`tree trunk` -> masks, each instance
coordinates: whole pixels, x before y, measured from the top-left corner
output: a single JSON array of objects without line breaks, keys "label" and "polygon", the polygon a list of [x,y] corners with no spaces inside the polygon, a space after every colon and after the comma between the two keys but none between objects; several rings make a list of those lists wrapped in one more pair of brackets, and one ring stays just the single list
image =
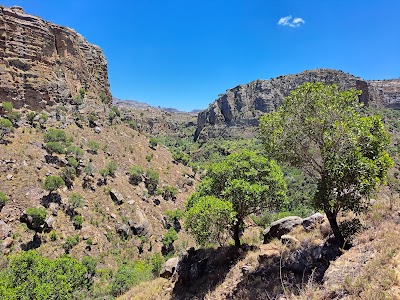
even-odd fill
[{"label": "tree trunk", "polygon": [[339,243],[339,244],[342,248],[344,245],[344,238],[339,228],[337,221],[337,214],[336,212],[332,212],[329,210],[325,210],[325,213],[327,217],[335,237]]},{"label": "tree trunk", "polygon": [[242,222],[243,221],[239,219],[234,225],[233,230],[233,237],[235,244],[236,247],[240,248],[241,245],[240,240],[240,226]]}]

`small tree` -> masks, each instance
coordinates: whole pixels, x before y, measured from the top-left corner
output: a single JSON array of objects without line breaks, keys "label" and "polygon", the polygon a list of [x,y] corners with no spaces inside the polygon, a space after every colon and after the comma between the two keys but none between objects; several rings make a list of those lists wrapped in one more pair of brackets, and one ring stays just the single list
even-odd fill
[{"label": "small tree", "polygon": [[32,217],[32,227],[34,228],[38,228],[44,224],[46,219],[47,213],[45,208],[40,208],[32,207],[25,210],[27,215]]},{"label": "small tree", "polygon": [[84,204],[84,199],[82,195],[78,193],[71,193],[69,197],[69,207],[74,211],[78,208],[82,207]]},{"label": "small tree", "polygon": [[65,131],[61,129],[52,128],[48,128],[44,135],[44,141],[47,142],[67,142],[67,137]]},{"label": "small tree", "polygon": [[63,145],[62,145],[58,142],[48,142],[45,144],[45,148],[47,152],[51,155],[54,153],[61,154],[65,153],[65,149]]},{"label": "small tree", "polygon": [[2,142],[4,141],[4,137],[11,132],[12,132],[13,128],[13,126],[10,120],[4,118],[0,118],[0,142]]},{"label": "small tree", "polygon": [[63,180],[60,176],[47,176],[43,182],[42,186],[45,190],[49,191],[49,194],[64,186],[65,184]]},{"label": "small tree", "polygon": [[88,147],[91,153],[92,152],[93,154],[97,154],[99,148],[99,144],[96,141],[90,140],[88,142]]},{"label": "small tree", "polygon": [[135,166],[132,166],[129,172],[129,182],[134,185],[138,185],[143,179],[143,176],[144,170],[142,167],[134,165]]},{"label": "small tree", "polygon": [[152,169],[148,169],[146,172],[145,179],[145,185],[150,194],[152,194],[156,191],[158,183],[159,183],[159,175],[156,171]]},{"label": "small tree", "polygon": [[281,161],[300,168],[318,183],[318,189],[314,197],[314,205],[316,209],[321,209],[325,212],[335,236],[340,243],[344,244],[344,239],[337,222],[338,213],[342,211],[353,211],[358,213],[365,209],[369,202],[364,200],[384,181],[388,170],[394,164],[385,149],[389,143],[389,137],[380,118],[373,116],[364,117],[360,115],[359,110],[361,105],[358,100],[359,91],[352,90],[340,91],[336,85],[325,85],[321,83],[305,83],[291,93],[285,100],[284,104],[275,112],[267,114],[260,119],[261,134],[265,148],[269,156]]},{"label": "small tree", "polygon": [[[187,216],[191,216],[188,220],[188,229],[196,235],[199,231],[195,228],[206,228],[197,222],[204,222],[203,212],[199,208],[202,204],[207,205],[207,210],[213,215],[220,211],[225,213],[225,218],[231,222],[223,224],[230,226],[225,229],[231,229],[233,238],[237,247],[240,247],[240,239],[241,229],[245,217],[253,213],[257,213],[266,209],[278,209],[283,205],[286,200],[286,186],[282,172],[278,165],[273,161],[260,156],[253,152],[243,151],[243,152],[232,154],[228,156],[221,162],[212,165],[195,193],[190,196],[186,205]],[[218,201],[213,201],[209,198],[203,199],[207,196],[211,196],[228,203],[224,205]],[[218,235],[221,229],[217,227],[217,233],[212,232],[215,228],[210,226],[210,234]],[[235,218],[233,219],[229,208],[230,206],[235,214]],[[198,238],[199,242],[204,239]]]},{"label": "small tree", "polygon": [[2,105],[3,110],[7,112],[11,112],[13,110],[13,106],[11,102],[3,102]]},{"label": "small tree", "polygon": [[34,125],[34,120],[37,114],[35,113],[37,112],[31,111],[27,113],[26,117],[29,124],[33,127]]},{"label": "small tree", "polygon": [[157,147],[158,143],[158,142],[157,138],[153,137],[150,137],[149,142],[150,148],[155,149]]}]

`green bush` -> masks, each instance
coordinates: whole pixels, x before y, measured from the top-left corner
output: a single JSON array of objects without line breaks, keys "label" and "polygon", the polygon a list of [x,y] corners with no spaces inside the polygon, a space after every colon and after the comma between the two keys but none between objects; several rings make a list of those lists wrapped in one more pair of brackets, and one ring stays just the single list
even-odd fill
[{"label": "green bush", "polygon": [[8,198],[3,192],[0,192],[0,210],[6,205],[9,199]]},{"label": "green bush", "polygon": [[65,131],[61,129],[49,128],[48,128],[44,135],[44,140],[46,143],[49,142],[67,142],[67,137]]},{"label": "green bush", "polygon": [[96,141],[90,140],[88,142],[88,147],[91,152],[95,154],[97,154],[99,148],[99,144]]},{"label": "green bush", "polygon": [[9,267],[5,268],[0,271],[0,299],[56,299],[63,300],[76,299],[75,295],[79,292],[87,291],[92,286],[92,280],[89,279],[89,272],[86,266],[70,256],[62,256],[54,260],[42,257],[35,250],[31,250],[24,252],[24,251],[10,257]]},{"label": "green bush", "polygon": [[43,189],[44,189],[50,192],[51,193],[56,190],[64,186],[65,184],[64,180],[59,176],[47,176],[42,184]]},{"label": "green bush", "polygon": [[158,139],[154,137],[150,137],[149,142],[149,144],[151,148],[155,148],[158,144]]},{"label": "green bush", "polygon": [[179,220],[183,218],[184,214],[184,212],[182,210],[178,209],[174,210],[166,210],[164,213],[164,214],[169,221],[173,222],[175,220]]},{"label": "green bush", "polygon": [[109,175],[109,171],[108,168],[103,168],[105,169],[100,169],[99,172],[100,175],[105,178],[106,177]]},{"label": "green bush", "polygon": [[3,102],[2,104],[3,110],[9,112],[13,110],[13,106],[11,102]]},{"label": "green bush", "polygon": [[179,163],[183,163],[181,164],[186,165],[189,163],[190,159],[189,155],[179,150],[177,150],[173,153],[173,157],[174,161],[175,161]]},{"label": "green bush", "polygon": [[153,267],[152,265],[142,261],[137,261],[130,264],[124,264],[119,267],[117,271],[113,277],[111,284],[111,292],[113,296],[119,296],[125,292],[131,287],[143,281],[149,280],[153,278]]},{"label": "green bush", "polygon": [[158,183],[159,183],[159,175],[156,171],[152,169],[148,169],[146,172],[145,179],[145,184],[150,194],[154,193],[156,191]]},{"label": "green bush", "polygon": [[75,159],[77,158],[71,157],[69,157],[68,160],[68,164],[72,167],[76,169],[79,165],[79,162]]},{"label": "green bush", "polygon": [[11,126],[13,126],[10,120],[4,118],[0,118],[0,141],[2,141],[4,137],[5,136],[12,131],[13,127]]},{"label": "green bush", "polygon": [[50,240],[52,241],[56,241],[57,239],[57,235],[55,231],[56,230],[52,230],[50,234]]},{"label": "green bush", "polygon": [[115,175],[116,170],[117,172],[118,166],[115,161],[110,161],[107,166],[108,171],[111,176]]},{"label": "green bush", "polygon": [[14,112],[10,112],[7,114],[7,118],[14,124],[18,123],[19,122],[21,118],[21,114],[19,112],[13,111]]},{"label": "green bush", "polygon": [[173,247],[173,242],[177,240],[178,238],[178,237],[177,233],[173,227],[172,226],[164,236],[162,240],[163,245],[168,249],[172,249]]},{"label": "green bush", "polygon": [[66,253],[69,253],[70,250],[79,243],[80,240],[79,235],[75,235],[77,236],[71,236],[67,237],[66,241],[62,244],[62,246]]},{"label": "green bush", "polygon": [[26,209],[26,214],[29,216],[31,216],[33,220],[32,221],[33,227],[35,227],[37,228],[44,224],[47,216],[47,213],[45,208],[41,208],[31,207]]},{"label": "green bush", "polygon": [[178,192],[178,189],[175,187],[170,186],[166,185],[164,187],[163,185],[162,195],[165,200],[175,199]]},{"label": "green bush", "polygon": [[84,152],[81,148],[74,146],[68,146],[66,149],[66,154],[71,155],[73,155],[76,159],[80,159],[83,156]]},{"label": "green bush", "polygon": [[142,167],[134,165],[134,166],[131,167],[129,173],[129,182],[132,184],[136,185],[140,183],[142,181],[143,177],[144,170]]},{"label": "green bush", "polygon": [[81,228],[82,225],[84,220],[82,216],[80,215],[76,215],[75,217],[74,215],[73,222],[74,227],[79,228]]},{"label": "green bush", "polygon": [[127,124],[128,124],[128,128],[129,127],[132,129],[137,130],[138,127],[136,122],[134,120],[130,120]]},{"label": "green bush", "polygon": [[41,113],[40,117],[39,115],[39,120],[38,120],[40,125],[42,126],[46,123],[48,119],[48,115],[44,113]]},{"label": "green bush", "polygon": [[78,193],[71,193],[69,197],[69,204],[70,208],[74,210],[83,206],[84,204],[84,199],[82,195]]},{"label": "green bush", "polygon": [[51,154],[55,153],[60,154],[61,154],[65,153],[65,149],[63,145],[62,145],[58,142],[47,142],[45,145],[45,149]]},{"label": "green bush", "polygon": [[28,122],[32,127],[34,123],[34,120],[37,114],[35,113],[37,112],[31,111],[29,112],[28,112],[26,116]]}]

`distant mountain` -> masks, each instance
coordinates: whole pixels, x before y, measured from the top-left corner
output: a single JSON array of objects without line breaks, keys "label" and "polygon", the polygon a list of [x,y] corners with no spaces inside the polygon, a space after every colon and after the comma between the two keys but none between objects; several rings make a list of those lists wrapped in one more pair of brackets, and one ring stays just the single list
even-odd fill
[{"label": "distant mountain", "polygon": [[207,108],[198,114],[197,126],[194,139],[220,136],[224,137],[237,136],[254,136],[258,128],[258,120],[260,116],[268,112],[274,111],[283,101],[286,96],[294,89],[306,82],[322,82],[328,84],[336,84],[343,89],[355,88],[363,92],[359,100],[367,105],[400,109],[400,79],[366,81],[360,78],[341,71],[328,69],[317,69],[296,74],[281,76],[268,80],[257,80],[229,89]]},{"label": "distant mountain", "polygon": [[196,109],[188,112],[179,110],[175,108],[168,108],[157,106],[152,106],[146,103],[137,101],[135,100],[123,100],[113,97],[113,104],[117,106],[124,107],[128,109],[130,108],[135,109],[150,109],[150,108],[162,111],[174,113],[181,113],[186,114],[184,113],[192,114],[196,114],[200,112],[202,110]]}]

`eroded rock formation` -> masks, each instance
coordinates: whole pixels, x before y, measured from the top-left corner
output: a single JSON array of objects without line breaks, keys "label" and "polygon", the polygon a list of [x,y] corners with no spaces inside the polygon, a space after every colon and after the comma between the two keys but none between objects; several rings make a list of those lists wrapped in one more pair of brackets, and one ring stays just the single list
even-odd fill
[{"label": "eroded rock formation", "polygon": [[86,91],[87,98],[95,102],[100,102],[99,96],[102,92],[111,100],[108,81],[107,62],[102,50],[97,46],[89,43],[84,37],[72,29],[48,22],[38,17],[26,14],[21,7],[0,7],[0,101],[11,101],[16,108],[25,107],[34,110],[44,109],[48,105],[69,102],[78,92],[81,87]]},{"label": "eroded rock formation", "polygon": [[382,107],[400,108],[400,80],[366,81],[347,73],[341,71],[326,69],[317,69],[296,74],[276,77],[270,80],[256,80],[247,84],[241,85],[228,90],[206,109],[198,114],[197,127],[194,137],[196,141],[200,136],[201,133],[203,137],[230,136],[254,136],[257,129],[258,121],[259,117],[265,113],[273,111],[282,103],[284,98],[294,89],[306,82],[322,82],[326,84],[336,84],[343,89],[355,88],[362,91],[360,101],[367,105]]}]

